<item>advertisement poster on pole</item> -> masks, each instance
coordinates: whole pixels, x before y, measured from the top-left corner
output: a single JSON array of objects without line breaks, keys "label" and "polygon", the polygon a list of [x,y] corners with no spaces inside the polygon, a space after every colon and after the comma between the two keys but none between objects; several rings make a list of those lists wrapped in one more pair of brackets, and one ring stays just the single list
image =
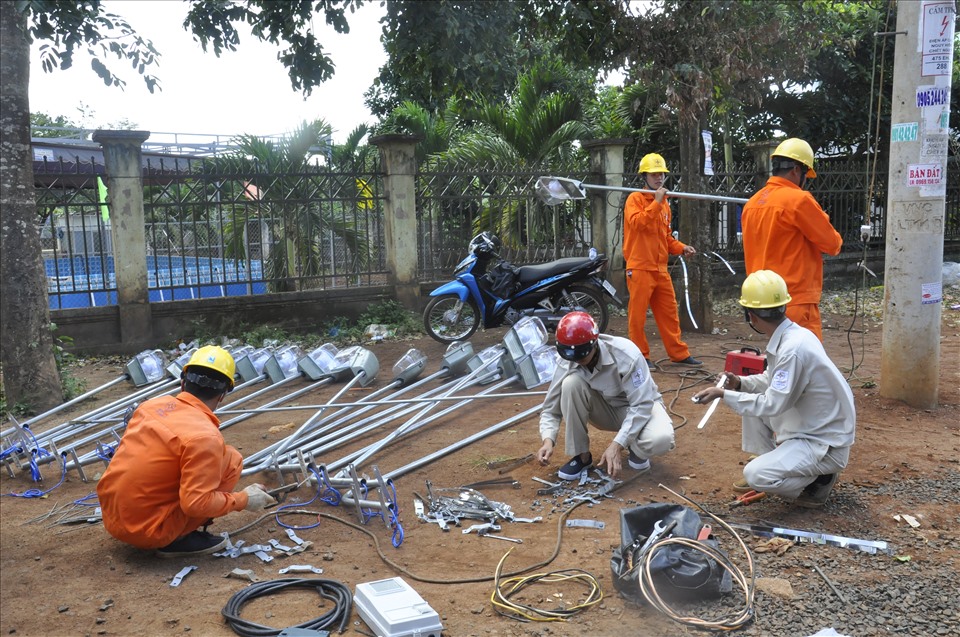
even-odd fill
[{"label": "advertisement poster on pole", "polygon": [[703,175],[715,175],[712,160],[712,133],[707,130],[702,130],[702,135],[704,147],[704,166]]}]

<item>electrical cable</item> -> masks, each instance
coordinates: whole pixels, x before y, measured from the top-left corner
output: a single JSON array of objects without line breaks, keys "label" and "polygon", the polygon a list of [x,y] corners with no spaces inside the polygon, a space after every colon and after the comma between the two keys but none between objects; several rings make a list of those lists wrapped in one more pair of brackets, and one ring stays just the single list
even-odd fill
[{"label": "electrical cable", "polygon": [[[641,560],[638,572],[638,583],[643,596],[653,607],[676,623],[704,630],[723,631],[732,631],[741,628],[752,620],[754,616],[755,571],[753,558],[750,550],[733,528],[724,521],[697,502],[668,488],[663,483],[657,486],[698,508],[714,520],[737,540],[746,557],[749,573],[749,577],[725,555],[717,549],[700,541],[683,537],[669,537],[658,540],[649,549]],[[712,559],[731,575],[733,581],[740,587],[744,595],[744,607],[736,614],[713,620],[709,620],[680,614],[662,598],[656,588],[650,566],[654,554],[657,549],[671,545],[677,545],[703,553]]]},{"label": "electrical cable", "polygon": [[284,578],[252,584],[234,594],[220,611],[227,623],[234,632],[242,637],[275,637],[287,628],[276,629],[243,619],[240,615],[243,606],[254,599],[284,591],[299,588],[315,590],[322,599],[333,601],[334,608],[314,619],[289,627],[312,630],[324,630],[332,627],[342,634],[345,630],[352,612],[352,595],[350,589],[339,581],[319,578]]},{"label": "electrical cable", "polygon": [[[491,602],[496,612],[502,616],[521,621],[536,621],[541,622],[564,621],[581,611],[600,602],[603,598],[598,580],[591,574],[581,569],[574,568],[502,579],[501,574],[503,564],[513,549],[511,547],[498,562],[494,578],[494,589],[491,595]],[[528,587],[538,583],[554,584],[569,581],[577,581],[586,585],[588,592],[585,600],[570,607],[555,609],[542,609],[512,601],[511,597]]]},{"label": "electrical cable", "polygon": [[[340,523],[365,534],[371,538],[373,542],[378,555],[384,563],[404,575],[415,581],[431,584],[467,584],[495,581],[496,575],[454,579],[440,579],[427,577],[416,574],[388,557],[383,551],[378,536],[365,527],[323,512],[301,509],[292,509],[282,512],[285,514],[308,515],[326,519]],[[557,537],[555,546],[551,555],[543,560],[525,567],[505,574],[505,578],[516,576],[547,566],[555,560],[560,552],[562,544],[562,537],[565,521],[578,507],[588,502],[586,499],[574,503],[559,516],[557,524]],[[229,533],[231,537],[238,535],[261,523],[262,521],[275,515],[273,512],[262,515],[257,519]],[[610,493],[620,489],[632,483],[645,474],[636,474],[617,485]]]}]

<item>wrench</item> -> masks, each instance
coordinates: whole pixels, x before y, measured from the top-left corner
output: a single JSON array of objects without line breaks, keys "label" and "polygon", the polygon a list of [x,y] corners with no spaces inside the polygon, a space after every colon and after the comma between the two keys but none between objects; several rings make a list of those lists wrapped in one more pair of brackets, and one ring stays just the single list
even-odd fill
[{"label": "wrench", "polygon": [[676,521],[672,521],[669,525],[664,525],[662,518],[656,522],[652,532],[636,554],[638,558],[643,555],[662,537],[668,534],[676,525]]}]

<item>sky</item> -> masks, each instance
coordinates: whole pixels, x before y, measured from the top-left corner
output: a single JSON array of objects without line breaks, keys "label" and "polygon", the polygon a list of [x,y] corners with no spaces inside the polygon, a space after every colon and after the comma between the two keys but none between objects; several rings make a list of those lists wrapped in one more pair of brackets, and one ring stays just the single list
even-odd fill
[{"label": "sky", "polygon": [[[376,122],[364,104],[363,96],[387,58],[380,43],[382,7],[377,3],[368,4],[347,17],[351,33],[341,36],[318,15],[315,31],[336,67],[334,77],[315,89],[308,99],[292,89],[285,67],[275,58],[279,47],[263,43],[242,29],[236,52],[225,51],[218,59],[210,49],[206,53],[182,26],[188,6],[179,0],[104,0],[104,11],[122,16],[143,37],[150,40],[162,56],[149,72],[159,78],[161,90],[150,93],[139,75],[113,57],[105,60],[127,83],[124,89],[106,86],[90,67],[90,56],[83,51],[75,54],[73,68],[45,73],[41,67],[36,43],[31,53],[30,112],[42,112],[54,117],[62,115],[86,128],[102,128],[127,120],[137,129],[153,132],[233,136],[241,134],[274,135],[292,132],[302,121],[323,118],[334,128],[333,141],[341,144],[358,124]],[[87,116],[77,109],[82,105]]]}]

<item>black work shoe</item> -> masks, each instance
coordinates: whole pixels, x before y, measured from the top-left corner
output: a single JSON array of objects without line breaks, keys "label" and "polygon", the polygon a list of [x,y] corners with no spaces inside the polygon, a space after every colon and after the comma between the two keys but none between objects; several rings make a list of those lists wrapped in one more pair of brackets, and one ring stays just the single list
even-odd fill
[{"label": "black work shoe", "polygon": [[811,484],[806,487],[794,503],[798,506],[806,508],[819,508],[824,506],[838,479],[839,473],[820,476]]},{"label": "black work shoe", "polygon": [[592,455],[588,455],[587,461],[581,461],[579,455],[573,458],[561,467],[558,471],[558,477],[564,480],[574,480],[579,479],[583,471],[592,467]]},{"label": "black work shoe", "polygon": [[694,367],[699,367],[703,365],[702,361],[698,360],[691,356],[689,356],[683,360],[677,361],[672,361],[676,364]]},{"label": "black work shoe", "polygon": [[628,449],[628,464],[630,468],[641,473],[644,473],[650,470],[651,466],[650,460],[638,456],[630,449]]},{"label": "black work shoe", "polygon": [[168,558],[208,554],[213,553],[227,546],[227,538],[198,530],[190,533],[155,551],[158,557]]},{"label": "black work shoe", "polygon": [[656,370],[657,368],[656,364],[650,359],[645,359],[649,370]]}]

